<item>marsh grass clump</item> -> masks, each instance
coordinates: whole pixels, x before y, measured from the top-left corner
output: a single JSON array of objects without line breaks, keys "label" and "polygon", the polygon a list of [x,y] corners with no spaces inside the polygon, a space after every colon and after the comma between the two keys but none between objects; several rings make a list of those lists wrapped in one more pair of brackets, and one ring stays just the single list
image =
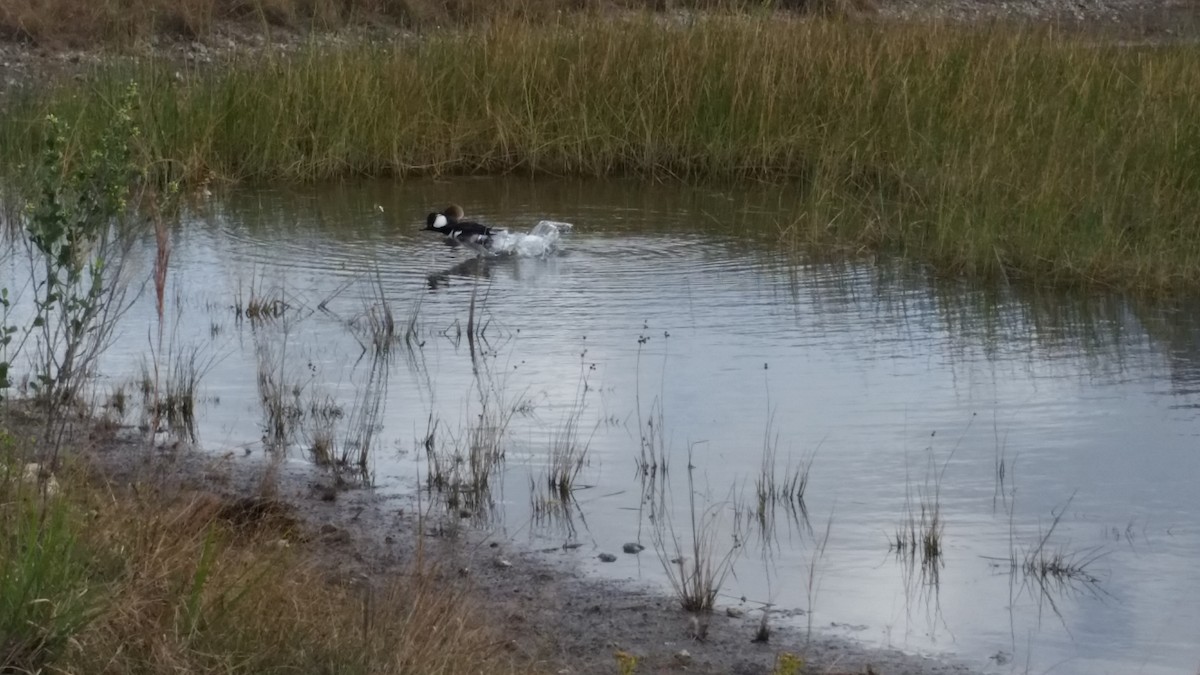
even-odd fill
[{"label": "marsh grass clump", "polygon": [[720,522],[724,504],[713,505],[701,510],[697,504],[693,476],[694,467],[692,453],[689,448],[688,461],[689,521],[690,547],[685,548],[674,530],[669,513],[665,512],[656,519],[652,537],[653,544],[676,597],[685,611],[710,613],[714,607],[716,598],[725,580],[732,571],[738,549],[736,545],[724,545]]},{"label": "marsh grass clump", "polygon": [[404,347],[397,352],[403,357],[411,369],[418,372],[423,368],[421,351],[425,344],[420,316],[423,295],[418,295],[410,305],[407,317],[398,317],[394,303],[388,296],[380,270],[377,266],[368,273],[365,283],[366,290],[361,299],[363,308],[351,317],[340,316],[330,306],[333,300],[359,281],[353,280],[348,281],[316,305],[317,310],[333,316],[347,328],[365,351],[372,351],[381,356],[392,356],[396,347]]},{"label": "marsh grass clump", "polygon": [[531,475],[529,479],[530,517],[532,525],[545,532],[556,532],[566,537],[568,542],[573,541],[578,533],[577,521],[587,527],[581,507],[571,492],[565,498],[550,487],[545,480],[539,480]]},{"label": "marsh grass clump", "polygon": [[910,558],[919,557],[923,567],[930,569],[937,569],[943,550],[943,536],[944,524],[940,516],[940,502],[922,497],[919,501],[915,510],[910,509],[903,523],[897,529],[890,545],[899,555],[906,555]]},{"label": "marsh grass clump", "polygon": [[1039,611],[1045,606],[1066,625],[1059,603],[1061,597],[1081,592],[1099,598],[1108,595],[1101,586],[1101,580],[1094,570],[1095,563],[1107,554],[1102,545],[1074,550],[1063,544],[1051,545],[1055,533],[1074,496],[1073,494],[1062,507],[1052,510],[1052,519],[1048,528],[1040,529],[1033,544],[1023,548],[1016,543],[1018,536],[1015,523],[1015,485],[1012,497],[1006,501],[1009,520],[1009,552],[1007,557],[988,558],[998,567],[1007,567],[1009,576],[1015,580],[1020,575],[1022,588],[1028,590],[1037,599]]},{"label": "marsh grass clump", "polygon": [[118,423],[123,420],[128,410],[128,396],[125,383],[120,383],[112,387],[112,388],[103,406],[105,410],[109,412]]},{"label": "marsh grass clump", "polygon": [[664,430],[665,422],[661,400],[656,399],[647,415],[643,426],[640,422],[642,416],[639,404],[639,425],[641,433],[640,442],[640,454],[636,462],[638,472],[642,478],[652,484],[656,478],[665,482],[669,469],[667,442]]},{"label": "marsh grass clump", "polygon": [[811,458],[807,458],[799,466],[786,466],[782,474],[777,474],[773,462],[769,465],[765,464],[760,475],[756,477],[755,486],[759,517],[763,518],[769,504],[784,504],[806,515],[807,509],[804,499],[811,465]]},{"label": "marsh grass clump", "polygon": [[336,460],[337,426],[345,416],[345,408],[330,395],[313,397],[309,404],[305,420],[304,432],[309,453],[314,463],[321,466],[332,466]]},{"label": "marsh grass clump", "polygon": [[416,361],[415,357],[424,346],[425,342],[421,337],[421,328],[420,317],[421,299],[425,296],[419,296],[417,300],[411,307],[408,317],[403,325],[403,340],[406,350],[406,354],[410,357],[410,361]]},{"label": "marsh grass clump", "polygon": [[346,404],[315,386],[318,369],[312,362],[308,364],[309,379],[305,381],[289,374],[287,335],[283,335],[281,343],[271,342],[267,334],[256,335],[256,352],[258,360],[258,387],[263,416],[263,443],[268,450],[279,452],[299,443],[315,464],[333,472],[338,486],[369,484],[372,453],[382,425],[390,366],[387,352],[370,351],[353,368],[353,400]]},{"label": "marsh grass clump", "polygon": [[348,418],[348,434],[343,443],[336,467],[353,469],[362,483],[367,484],[370,479],[370,468],[371,452],[379,432],[382,428],[382,417],[384,412],[390,369],[390,360],[386,351],[373,351],[364,376],[360,376],[355,388],[355,396]]},{"label": "marsh grass clump", "polygon": [[279,299],[252,297],[247,300],[244,310],[238,309],[239,317],[244,315],[247,319],[254,321],[272,319],[282,317],[288,308],[288,304]]},{"label": "marsh grass clump", "polygon": [[387,351],[396,339],[396,322],[390,304],[385,301],[372,304],[364,313],[368,331],[371,336],[371,343],[377,351]]},{"label": "marsh grass clump", "polygon": [[759,529],[764,535],[764,540],[769,540],[775,529],[776,509],[783,508],[790,520],[798,524],[805,530],[811,530],[805,498],[813,456],[803,457],[794,467],[789,459],[781,474],[777,460],[778,436],[774,432],[773,412],[768,418],[762,444],[760,470],[755,479],[755,505],[753,513]]},{"label": "marsh grass clump", "polygon": [[[635,392],[639,439],[639,456],[635,462],[644,486],[653,487],[656,478],[665,484],[669,470],[668,457],[668,444],[665,431],[665,422],[664,401],[661,393],[652,401],[648,410],[644,412],[641,397],[641,363],[643,350],[650,340],[650,336],[644,333],[638,337],[635,367],[637,386]],[[665,387],[660,380],[660,388]],[[665,361],[663,373],[665,377]],[[646,324],[643,329],[649,329]],[[664,340],[668,338],[665,332]]]},{"label": "marsh grass clump", "polygon": [[[565,415],[564,420],[551,439],[549,467],[546,480],[550,491],[564,501],[570,500],[576,488],[576,479],[587,461],[587,455],[591,437],[584,438],[580,437],[582,417],[586,409],[586,398],[590,389],[587,374],[595,370],[595,364],[588,365],[582,362],[586,354],[586,350],[581,356],[581,370],[574,398]],[[593,436],[598,425],[591,432]]]},{"label": "marsh grass clump", "polygon": [[[370,349],[380,354],[387,355],[395,345],[403,339],[408,349],[412,349],[412,336],[409,331],[415,331],[416,319],[415,310],[404,329],[406,333],[401,337],[398,333],[398,326],[392,304],[385,291],[380,271],[376,266],[369,284],[370,294],[363,298],[363,308],[361,312],[346,323],[364,349]],[[328,298],[319,305],[319,309],[327,311]]]},{"label": "marsh grass clump", "polygon": [[502,462],[503,455],[488,454],[478,445],[463,445],[460,439],[451,438],[450,447],[439,447],[435,440],[435,430],[431,430],[426,443],[427,470],[426,487],[429,492],[436,493],[447,512],[463,517],[473,517],[485,515],[490,512],[494,504],[492,492],[494,477]]},{"label": "marsh grass clump", "polygon": [[[174,81],[157,62],[131,68],[141,85],[136,116],[150,158],[178,175],[249,180],[313,181],[346,176],[522,172],[580,176],[634,175],[683,180],[755,179],[782,182],[806,197],[804,206],[764,231],[793,250],[902,251],[949,273],[1013,281],[1107,286],[1154,291],[1194,287],[1200,279],[1200,234],[1190,225],[1200,206],[1199,128],[1191,121],[1200,89],[1200,51],[1193,45],[1135,47],[1031,27],[797,20],[769,13],[700,14],[685,23],[638,15],[600,22],[580,16],[544,23],[507,19],[381,46],[311,47],[291,57],[232,56],[223,67]],[[14,167],[34,156],[48,130],[40,120],[46,110],[84,122],[70,143],[88,147],[129,67],[16,100],[0,128],[0,157]]]},{"label": "marsh grass clump", "polygon": [[889,543],[889,547],[900,560],[908,564],[910,569],[920,569],[922,580],[931,585],[938,585],[943,560],[945,523],[941,514],[940,488],[942,478],[953,455],[953,451],[940,468],[935,465],[931,448],[927,458],[924,483],[914,486],[910,480],[906,480],[905,515]]},{"label": "marsh grass clump", "polygon": [[[203,355],[203,346],[192,345],[169,351],[168,358],[170,362],[165,382],[161,383],[156,399],[153,393],[145,401],[150,419],[165,423],[167,430],[178,437],[190,442],[196,442],[196,418],[197,396],[200,381],[215,364],[215,357]],[[148,378],[149,368],[144,364],[142,369]]]},{"label": "marsh grass clump", "polygon": [[1089,571],[1093,564],[1104,555],[1102,548],[1097,547],[1076,551],[1070,551],[1064,548],[1049,550],[1040,545],[1027,553],[1022,565],[1022,570],[1029,576],[1038,578],[1042,582],[1049,580],[1061,582],[1081,582],[1087,584],[1099,583],[1100,579]]},{"label": "marsh grass clump", "polygon": [[269,342],[267,336],[261,336],[256,343],[257,371],[257,385],[263,417],[263,443],[268,450],[279,452],[286,450],[296,439],[304,419],[304,407],[301,400],[303,388],[299,383],[289,382],[287,378],[287,340],[285,336],[281,346],[277,348]]},{"label": "marsh grass clump", "polygon": [[[1052,582],[1060,584],[1077,583],[1085,585],[1096,585],[1100,580],[1089,569],[1105,554],[1102,546],[1070,551],[1065,546],[1051,547],[1050,542],[1062,518],[1073,499],[1074,494],[1063,506],[1055,511],[1050,525],[1039,537],[1034,545],[1025,550],[1019,567],[1028,578],[1032,578],[1044,591],[1047,584]],[[1014,568],[1017,564],[1015,550],[1012,557]]]},{"label": "marsh grass clump", "polygon": [[565,423],[565,427],[556,433],[550,449],[550,465],[546,480],[551,491],[563,500],[568,500],[577,488],[576,479],[585,464],[587,457],[587,445],[581,443],[577,436],[578,430],[574,425],[579,421],[575,419]]},{"label": "marsh grass clump", "polygon": [[513,417],[527,405],[524,395],[512,396],[507,390],[505,374],[495,372],[483,356],[473,388],[478,402],[478,411],[468,411],[474,418],[464,430],[438,432],[442,422],[432,412],[429,417],[426,434],[420,442],[427,460],[426,490],[437,493],[448,510],[472,516],[486,514],[493,505],[493,482],[505,460],[508,429]]},{"label": "marsh grass clump", "polygon": [[254,323],[264,322],[284,318],[291,306],[282,299],[282,293],[268,294],[252,280],[243,296],[243,285],[239,282],[232,307],[236,321],[240,322],[244,319]]}]

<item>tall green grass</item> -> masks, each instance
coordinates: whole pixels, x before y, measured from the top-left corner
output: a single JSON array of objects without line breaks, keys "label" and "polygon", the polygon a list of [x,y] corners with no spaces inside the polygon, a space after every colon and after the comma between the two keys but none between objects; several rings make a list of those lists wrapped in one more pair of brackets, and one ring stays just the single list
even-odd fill
[{"label": "tall green grass", "polygon": [[99,590],[90,575],[86,553],[80,545],[67,505],[63,499],[39,488],[38,481],[12,459],[11,439],[0,433],[0,485],[0,577],[0,672],[38,672],[66,652],[71,641],[94,617],[99,604]]},{"label": "tall green grass", "polygon": [[921,256],[945,272],[1162,290],[1184,288],[1200,279],[1200,83],[1200,46],[1128,47],[1032,29],[785,19],[775,16],[709,16],[681,22],[648,15],[617,21],[566,20],[555,25],[497,21],[487,27],[392,43],[335,50],[313,47],[294,57],[238,58],[212,71],[181,71],[164,61],[96,72],[82,85],[72,83],[13,102],[0,128],[0,155],[12,166],[36,152],[46,110],[76,121],[78,147],[85,147],[127,78],[139,80],[146,156],[162,171],[195,179],[314,181],[349,176],[522,172],[594,176],[633,174],[658,179],[776,181],[807,196],[808,207],[777,228],[790,244],[897,250]]}]

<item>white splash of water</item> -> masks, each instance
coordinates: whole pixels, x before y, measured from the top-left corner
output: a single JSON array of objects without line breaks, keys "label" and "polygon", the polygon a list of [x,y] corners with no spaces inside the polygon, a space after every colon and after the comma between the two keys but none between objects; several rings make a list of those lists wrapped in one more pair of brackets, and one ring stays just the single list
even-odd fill
[{"label": "white splash of water", "polygon": [[562,234],[570,231],[573,227],[570,223],[542,220],[537,223],[529,233],[511,233],[505,230],[493,233],[489,249],[492,255],[524,257],[545,257],[555,252]]}]

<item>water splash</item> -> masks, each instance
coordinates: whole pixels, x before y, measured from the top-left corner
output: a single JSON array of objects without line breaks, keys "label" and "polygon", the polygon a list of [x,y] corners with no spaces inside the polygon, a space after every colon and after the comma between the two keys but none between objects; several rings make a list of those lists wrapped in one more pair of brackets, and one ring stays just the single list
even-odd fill
[{"label": "water splash", "polygon": [[542,220],[537,223],[529,233],[513,233],[506,231],[499,231],[493,235],[488,251],[492,256],[545,257],[554,253],[557,249],[562,234],[571,231],[573,227],[570,223]]}]

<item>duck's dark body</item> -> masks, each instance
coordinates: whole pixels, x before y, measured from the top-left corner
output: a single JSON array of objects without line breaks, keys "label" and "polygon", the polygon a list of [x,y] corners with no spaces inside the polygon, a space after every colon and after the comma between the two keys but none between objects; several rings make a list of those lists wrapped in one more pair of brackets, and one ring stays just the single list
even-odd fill
[{"label": "duck's dark body", "polygon": [[447,237],[450,241],[458,243],[479,246],[486,248],[490,243],[495,232],[492,228],[477,222],[461,220],[463,213],[462,208],[455,206],[451,206],[441,213],[428,213],[425,230],[437,232]]}]

